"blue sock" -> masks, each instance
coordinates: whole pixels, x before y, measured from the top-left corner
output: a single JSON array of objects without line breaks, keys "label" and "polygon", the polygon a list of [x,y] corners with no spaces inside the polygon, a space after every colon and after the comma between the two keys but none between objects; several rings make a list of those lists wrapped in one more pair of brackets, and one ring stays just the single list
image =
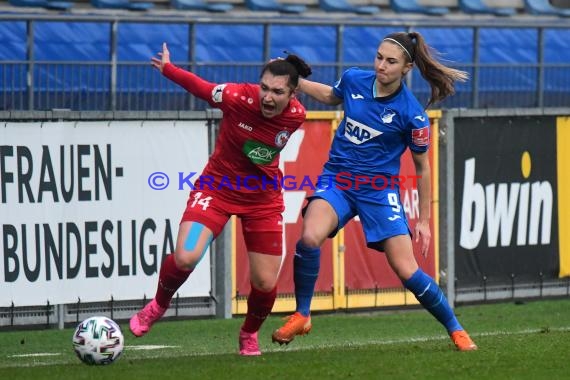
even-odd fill
[{"label": "blue sock", "polygon": [[459,330],[463,330],[442,291],[434,280],[419,268],[409,279],[403,282],[404,286],[413,293],[422,306],[428,310],[441,324],[443,324],[449,333]]},{"label": "blue sock", "polygon": [[306,247],[299,241],[296,246],[296,252],[294,258],[294,277],[296,304],[296,311],[301,313],[302,315],[307,316],[310,314],[310,306],[319,272],[320,266],[320,247],[316,248],[310,248]]}]

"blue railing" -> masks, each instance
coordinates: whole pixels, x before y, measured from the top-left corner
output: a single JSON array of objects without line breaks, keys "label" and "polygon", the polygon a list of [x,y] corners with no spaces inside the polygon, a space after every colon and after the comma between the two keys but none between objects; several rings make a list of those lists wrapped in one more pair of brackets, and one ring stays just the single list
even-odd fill
[{"label": "blue railing", "polygon": [[[6,42],[0,56],[0,110],[41,110],[60,109],[83,110],[198,110],[206,108],[206,103],[190,96],[182,89],[171,83],[150,67],[149,58],[159,50],[163,41],[169,42],[173,61],[212,82],[257,82],[260,68],[268,59],[282,55],[284,50],[291,50],[307,59],[313,67],[312,79],[332,84],[346,68],[353,66],[370,68],[380,38],[391,30],[419,30],[431,45],[441,52],[448,65],[470,72],[471,80],[458,85],[456,95],[446,100],[440,107],[488,108],[523,107],[561,107],[570,105],[570,24],[548,19],[541,21],[510,20],[498,28],[492,21],[476,20],[457,22],[446,21],[445,28],[432,21],[402,21],[395,24],[386,20],[363,21],[321,20],[261,20],[240,22],[233,20],[185,21],[170,19],[135,21],[128,19],[96,17],[77,20],[60,16],[28,16],[21,18],[0,16],[0,39]],[[429,86],[415,69],[407,84],[421,101],[429,97]],[[308,110],[328,109],[307,98],[302,98]]]}]

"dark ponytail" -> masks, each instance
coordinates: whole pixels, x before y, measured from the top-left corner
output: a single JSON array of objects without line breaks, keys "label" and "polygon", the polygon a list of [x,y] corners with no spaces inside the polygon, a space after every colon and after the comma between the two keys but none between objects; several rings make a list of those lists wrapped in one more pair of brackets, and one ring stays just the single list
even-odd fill
[{"label": "dark ponytail", "polygon": [[298,73],[302,78],[306,78],[310,76],[312,74],[312,70],[310,66],[301,58],[298,56],[294,54],[288,54],[284,61],[286,61],[290,63],[294,66]]},{"label": "dark ponytail", "polygon": [[289,76],[289,86],[293,91],[298,87],[299,77],[306,78],[312,74],[312,68],[301,58],[294,54],[289,54],[288,52],[286,58],[280,58],[272,60],[265,65],[262,70],[261,77],[267,71],[276,76]]}]

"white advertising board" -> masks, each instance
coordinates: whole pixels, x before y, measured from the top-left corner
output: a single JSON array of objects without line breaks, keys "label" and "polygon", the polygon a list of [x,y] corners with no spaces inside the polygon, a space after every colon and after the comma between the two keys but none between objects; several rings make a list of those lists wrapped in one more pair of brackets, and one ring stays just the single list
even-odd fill
[{"label": "white advertising board", "polygon": [[[54,122],[6,123],[0,126],[0,274],[0,307],[33,305],[104,301],[150,298],[154,297],[162,258],[174,250],[178,228],[190,189],[181,179],[193,172],[201,172],[208,158],[208,130],[204,121],[110,121],[106,122]],[[180,297],[208,296],[211,290],[210,255],[208,251],[188,280],[179,290]],[[166,186],[163,190],[152,189]]]}]

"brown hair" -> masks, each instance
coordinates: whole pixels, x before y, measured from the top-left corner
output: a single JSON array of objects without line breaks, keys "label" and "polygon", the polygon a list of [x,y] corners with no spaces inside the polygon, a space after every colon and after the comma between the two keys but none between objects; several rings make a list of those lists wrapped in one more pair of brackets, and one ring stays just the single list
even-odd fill
[{"label": "brown hair", "polygon": [[418,68],[423,78],[430,84],[431,90],[431,95],[426,106],[427,109],[431,104],[438,102],[455,93],[454,83],[457,81],[465,82],[470,76],[467,72],[451,68],[443,65],[435,57],[438,53],[426,43],[422,35],[417,32],[399,32],[390,34],[383,40],[399,45],[403,51],[405,59],[409,62],[414,62]]},{"label": "brown hair", "polygon": [[274,59],[267,63],[262,69],[260,77],[268,71],[275,76],[289,76],[289,86],[293,92],[297,88],[299,80],[299,76],[306,78],[312,74],[312,68],[301,58],[294,54],[288,54],[286,58],[282,58]]}]

